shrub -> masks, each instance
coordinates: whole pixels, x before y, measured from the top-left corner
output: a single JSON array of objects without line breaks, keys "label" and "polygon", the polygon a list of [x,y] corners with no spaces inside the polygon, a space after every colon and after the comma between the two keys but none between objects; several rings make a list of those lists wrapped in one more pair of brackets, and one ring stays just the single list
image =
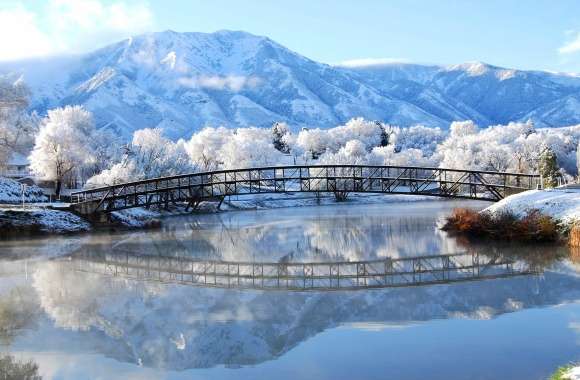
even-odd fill
[{"label": "shrub", "polygon": [[495,215],[466,208],[458,208],[453,210],[452,214],[446,218],[445,224],[442,226],[442,230],[478,237],[487,237],[495,239],[512,240],[545,241],[554,241],[558,239],[558,226],[555,220],[549,216],[541,214],[538,210],[531,211],[524,218],[518,219],[513,213],[504,213],[499,215]]},{"label": "shrub", "polygon": [[568,373],[575,366],[571,365],[567,365],[558,368],[555,373],[550,376],[549,380],[562,380],[567,379],[569,378]]}]

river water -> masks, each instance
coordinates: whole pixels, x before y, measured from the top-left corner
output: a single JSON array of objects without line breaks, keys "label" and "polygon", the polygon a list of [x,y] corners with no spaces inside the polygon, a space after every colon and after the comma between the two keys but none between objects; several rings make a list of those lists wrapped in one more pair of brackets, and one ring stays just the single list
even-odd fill
[{"label": "river water", "polygon": [[[563,247],[474,244],[452,237],[436,228],[440,220],[457,206],[486,207],[484,202],[421,201],[400,203],[350,204],[194,215],[165,219],[163,228],[154,231],[106,232],[74,236],[0,241],[0,350],[18,359],[35,361],[43,379],[453,379],[546,379],[558,366],[580,360],[580,279],[575,261]],[[387,263],[423,272],[416,275],[362,277]],[[301,272],[293,281],[280,281],[281,269]],[[445,262],[455,263],[446,275],[430,266]],[[205,268],[208,274],[186,277],[190,267]],[[227,262],[228,276],[215,276],[217,266]],[[320,281],[313,274],[318,270],[329,271]],[[243,274],[230,269],[241,262]],[[278,272],[269,278],[264,272],[274,269]],[[358,290],[339,290],[345,284]]]}]

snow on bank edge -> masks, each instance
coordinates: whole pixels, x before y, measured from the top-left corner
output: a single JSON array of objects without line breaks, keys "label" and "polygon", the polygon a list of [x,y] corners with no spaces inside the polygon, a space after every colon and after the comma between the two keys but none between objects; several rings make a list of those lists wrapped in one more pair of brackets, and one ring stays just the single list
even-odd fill
[{"label": "snow on bank edge", "polygon": [[151,225],[152,221],[157,220],[162,215],[158,212],[157,212],[143,208],[135,208],[131,209],[127,209],[119,211],[112,212],[111,217],[114,222],[122,226],[130,228],[144,228]]},{"label": "snow on bank edge", "polygon": [[75,214],[65,211],[37,208],[28,209],[12,208],[0,209],[0,230],[16,232],[23,231],[37,231],[47,233],[68,233],[88,231],[91,229],[91,224]]},{"label": "snow on bank edge", "polygon": [[565,224],[569,224],[580,219],[580,189],[551,189],[549,190],[531,190],[510,196],[488,207],[482,211],[495,216],[504,213],[512,213],[519,218],[524,218],[530,211],[537,210],[543,214],[548,215],[557,220]]},{"label": "snow on bank edge", "polygon": [[[0,203],[16,204],[22,202],[22,193],[21,184],[18,182],[4,177],[0,177]],[[38,202],[43,202],[47,200],[47,198],[43,193],[42,189],[36,186],[27,186],[27,187],[24,193],[24,201],[29,203]]]}]

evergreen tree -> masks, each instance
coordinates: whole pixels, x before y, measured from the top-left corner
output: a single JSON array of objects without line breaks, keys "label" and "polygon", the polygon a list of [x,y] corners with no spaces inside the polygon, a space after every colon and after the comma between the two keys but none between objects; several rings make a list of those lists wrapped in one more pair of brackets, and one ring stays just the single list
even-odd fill
[{"label": "evergreen tree", "polygon": [[557,159],[556,155],[552,149],[548,147],[543,152],[540,157],[539,170],[540,174],[543,179],[543,184],[545,188],[552,188],[557,186],[558,184],[559,168],[557,163]]},{"label": "evergreen tree", "polygon": [[272,127],[272,141],[274,145],[277,150],[283,153],[289,153],[289,148],[287,144],[283,139],[285,135],[290,133],[288,126],[284,123],[276,122]]},{"label": "evergreen tree", "polygon": [[378,121],[375,121],[375,124],[379,126],[381,129],[381,136],[380,146],[383,147],[388,146],[390,141],[390,137],[389,133],[387,133],[385,125],[384,125]]}]

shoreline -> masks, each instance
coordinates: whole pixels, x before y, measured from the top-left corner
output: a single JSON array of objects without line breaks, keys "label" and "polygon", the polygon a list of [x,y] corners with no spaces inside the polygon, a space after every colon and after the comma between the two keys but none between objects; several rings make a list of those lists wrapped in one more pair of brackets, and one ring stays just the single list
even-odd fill
[{"label": "shoreline", "polygon": [[322,197],[284,196],[248,197],[244,199],[224,200],[219,210],[216,202],[205,202],[196,210],[185,211],[185,205],[172,205],[169,210],[136,208],[113,212],[110,216],[111,221],[107,223],[92,223],[86,219],[70,211],[56,209],[48,207],[40,207],[33,204],[27,204],[25,209],[18,205],[0,205],[0,237],[7,238],[17,238],[21,236],[49,236],[78,235],[93,232],[123,230],[143,230],[159,228],[163,226],[163,219],[180,216],[237,211],[268,210],[281,208],[364,204],[450,201],[449,199],[418,195],[372,194],[358,195],[340,202],[331,195]]}]

